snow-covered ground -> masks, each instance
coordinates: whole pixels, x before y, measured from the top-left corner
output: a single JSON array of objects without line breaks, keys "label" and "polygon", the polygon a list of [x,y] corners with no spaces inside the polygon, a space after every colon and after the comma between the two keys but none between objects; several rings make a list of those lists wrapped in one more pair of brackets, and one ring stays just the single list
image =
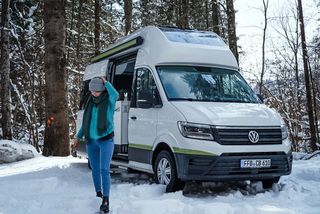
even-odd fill
[{"label": "snow-covered ground", "polygon": [[[214,184],[191,184],[189,194],[183,195],[182,191],[168,194],[164,193],[164,186],[152,184],[146,175],[140,174],[142,181],[138,183],[136,178],[130,180],[130,174],[113,174],[110,203],[112,214],[193,214],[197,213],[202,214],[242,213],[247,214],[272,214],[276,213],[287,214],[295,213],[300,214],[311,214],[320,213],[320,157],[315,157],[309,160],[294,160],[292,175],[281,178],[279,185],[274,185],[273,189],[268,191],[261,191],[261,182],[247,185],[243,182],[238,184],[217,184],[214,188]],[[100,199],[96,198],[91,179],[91,172],[87,167],[87,160],[71,157],[46,157],[38,156],[34,158],[13,163],[0,164],[0,214],[29,214],[44,213],[53,214],[66,213],[85,214],[97,212],[100,205]]]}]

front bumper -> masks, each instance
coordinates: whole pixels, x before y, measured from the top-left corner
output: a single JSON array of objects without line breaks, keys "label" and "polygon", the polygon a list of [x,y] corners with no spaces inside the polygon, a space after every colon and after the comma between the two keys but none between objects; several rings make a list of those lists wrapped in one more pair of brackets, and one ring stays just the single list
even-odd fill
[{"label": "front bumper", "polygon": [[[182,154],[175,154],[175,158],[177,166],[178,178],[184,181],[227,181],[271,179],[277,177],[290,174],[292,169],[292,156],[291,152],[287,154],[283,152],[262,152],[258,153],[225,153],[219,156],[190,155]],[[240,159],[271,159],[271,168],[255,168],[257,169],[240,168]]]}]

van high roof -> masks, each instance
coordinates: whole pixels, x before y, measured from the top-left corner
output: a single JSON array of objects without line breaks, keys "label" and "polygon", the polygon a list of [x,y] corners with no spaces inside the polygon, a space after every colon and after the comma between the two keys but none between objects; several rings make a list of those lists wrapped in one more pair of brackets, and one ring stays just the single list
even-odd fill
[{"label": "van high roof", "polygon": [[238,65],[236,60],[229,48],[219,36],[213,32],[181,29],[170,27],[161,27],[149,26],[140,29],[125,37],[119,39],[102,53],[92,58],[91,63],[95,64],[95,63],[117,57],[130,52],[137,51],[136,67],[139,66],[148,66],[150,67],[160,65],[193,65],[214,66],[238,70]]}]

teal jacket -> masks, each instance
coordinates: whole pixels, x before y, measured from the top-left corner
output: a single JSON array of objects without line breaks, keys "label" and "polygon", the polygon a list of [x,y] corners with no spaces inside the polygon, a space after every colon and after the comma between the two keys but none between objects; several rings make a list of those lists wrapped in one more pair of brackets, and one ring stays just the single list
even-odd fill
[{"label": "teal jacket", "polygon": [[[110,82],[106,82],[105,84],[105,88],[106,88],[109,94],[108,106],[106,110],[107,112],[107,125],[108,129],[103,134],[99,135],[97,127],[98,123],[98,118],[97,120],[98,114],[98,108],[95,106],[93,107],[92,112],[90,123],[90,127],[89,132],[90,139],[98,139],[106,136],[114,131],[114,120],[113,122],[115,108],[116,102],[118,99],[119,95],[117,91],[115,89]],[[83,139],[84,137],[83,131],[82,127],[81,127],[77,134],[77,138],[79,139]]]}]

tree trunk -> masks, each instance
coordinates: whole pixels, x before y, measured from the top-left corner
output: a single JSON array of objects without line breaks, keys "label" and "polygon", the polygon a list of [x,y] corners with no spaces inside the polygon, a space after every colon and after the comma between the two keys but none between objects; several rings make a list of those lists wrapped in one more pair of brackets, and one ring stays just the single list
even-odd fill
[{"label": "tree trunk", "polygon": [[128,35],[129,34],[131,30],[132,20],[132,0],[125,0],[124,3],[124,11],[125,27],[125,35]]},{"label": "tree trunk", "polygon": [[206,0],[205,3],[205,9],[206,17],[205,15],[206,26],[206,30],[208,30],[210,26],[209,17],[209,0]]},{"label": "tree trunk", "polygon": [[305,81],[306,89],[307,105],[309,121],[310,130],[311,138],[310,148],[312,151],[316,151],[318,147],[317,146],[317,140],[315,122],[313,104],[312,93],[311,82],[309,72],[308,61],[308,57],[306,43],[304,26],[304,22],[302,6],[301,0],[298,0],[298,10],[300,25],[301,35],[302,49],[304,69]]},{"label": "tree trunk", "polygon": [[219,35],[220,35],[219,20],[219,15],[220,17],[218,2],[217,0],[212,0],[212,20],[213,32],[214,32]]},{"label": "tree trunk", "polygon": [[264,78],[265,70],[265,47],[266,35],[268,20],[267,16],[269,0],[263,0],[263,4],[264,22],[263,34],[262,47],[262,65],[260,78],[260,82],[259,93],[262,94],[263,78]]},{"label": "tree trunk", "polygon": [[181,27],[185,28],[189,28],[189,0],[182,0],[182,24],[183,26]]},{"label": "tree trunk", "polygon": [[84,0],[79,0],[78,12],[77,23],[76,25],[77,29],[77,37],[76,54],[77,60],[80,60],[80,56],[81,40],[82,42],[81,37],[82,37],[81,32],[82,18],[83,1]]},{"label": "tree trunk", "polygon": [[182,28],[181,12],[182,8],[181,10],[182,5],[181,7],[181,1],[183,0],[176,0],[174,1],[175,5],[175,7],[176,13],[175,11],[176,17],[176,25],[178,28]]},{"label": "tree trunk", "polygon": [[47,156],[51,155],[56,156],[67,156],[70,154],[69,143],[69,129],[67,103],[67,92],[66,79],[67,75],[66,70],[65,42],[66,32],[65,0],[46,0],[44,3],[44,28],[45,50],[45,75],[46,85],[45,92],[46,120],[45,137],[43,154]]},{"label": "tree trunk", "polygon": [[100,0],[95,0],[95,27],[94,31],[95,39],[94,38],[95,44],[95,53],[97,56],[100,52]]},{"label": "tree trunk", "polygon": [[9,36],[10,32],[9,27],[10,16],[9,11],[9,4],[10,0],[2,0],[2,4],[1,27],[1,58],[0,62],[1,82],[2,91],[1,94],[1,112],[2,116],[1,121],[3,136],[4,139],[12,140],[12,131],[11,110],[11,105],[10,100],[11,102],[10,79],[10,41]]},{"label": "tree trunk", "polygon": [[[72,31],[73,31],[74,21],[75,5],[75,0],[72,0],[71,3],[72,6],[71,11],[70,29]],[[71,43],[72,37],[73,37],[71,33],[68,39],[68,33],[67,35],[67,61],[69,61],[70,57],[70,53]]]},{"label": "tree trunk", "polygon": [[229,46],[235,57],[238,62],[239,62],[239,58],[238,54],[237,43],[236,29],[235,22],[235,13],[234,9],[233,0],[226,0],[227,8],[228,26],[228,36]]}]

